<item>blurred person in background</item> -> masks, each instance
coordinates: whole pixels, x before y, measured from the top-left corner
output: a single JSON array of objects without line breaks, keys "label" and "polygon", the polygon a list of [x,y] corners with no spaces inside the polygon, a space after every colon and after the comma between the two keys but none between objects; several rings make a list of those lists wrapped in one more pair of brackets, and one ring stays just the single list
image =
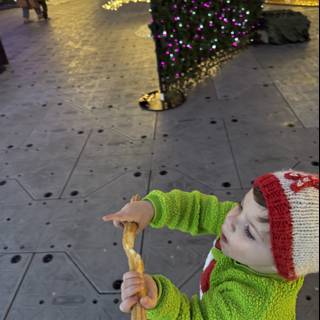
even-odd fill
[{"label": "blurred person in background", "polygon": [[46,1],[47,0],[38,0],[38,2],[42,10],[42,14],[44,19],[47,20],[49,19],[48,14],[48,7]]},{"label": "blurred person in background", "polygon": [[43,18],[39,3],[37,0],[18,0],[17,3],[17,5],[21,8],[22,8],[24,23],[26,24],[32,22],[32,21],[30,18],[30,9],[34,9],[37,15],[39,20]]}]

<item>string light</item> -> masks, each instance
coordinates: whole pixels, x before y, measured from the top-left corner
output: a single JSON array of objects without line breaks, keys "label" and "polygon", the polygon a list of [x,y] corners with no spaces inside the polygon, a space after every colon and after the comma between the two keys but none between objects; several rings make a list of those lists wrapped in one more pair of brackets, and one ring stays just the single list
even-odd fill
[{"label": "string light", "polygon": [[145,0],[110,0],[102,7],[108,10],[117,10],[126,4],[142,2],[151,3],[151,8],[152,22],[150,26],[156,44],[160,70],[160,78],[165,79],[170,84],[176,80],[183,81],[184,77],[193,77],[199,65],[206,60],[217,61],[222,57],[229,57],[231,52],[244,46],[252,41],[251,36],[256,27],[256,22],[263,7],[263,0],[248,0],[244,1],[226,0],[222,1],[210,0],[187,0],[179,1]]},{"label": "string light", "polygon": [[[157,44],[160,61],[160,65],[164,73],[164,78],[181,78],[183,73],[188,74],[192,65],[196,66],[197,62],[214,57],[216,54],[220,54],[221,50],[228,51],[240,48],[250,42],[250,34],[255,28],[255,23],[259,14],[262,10],[262,0],[248,0],[244,6],[243,1],[239,2],[228,0],[223,2],[212,0],[185,0],[178,3],[165,2],[158,0],[152,0],[151,4],[153,20],[151,27],[154,39],[161,41]],[[187,71],[188,68],[188,72],[177,72],[177,70]]]},{"label": "string light", "polygon": [[102,6],[102,7],[107,10],[115,11],[122,7],[124,5],[130,3],[136,3],[141,2],[150,3],[150,0],[111,0]]}]

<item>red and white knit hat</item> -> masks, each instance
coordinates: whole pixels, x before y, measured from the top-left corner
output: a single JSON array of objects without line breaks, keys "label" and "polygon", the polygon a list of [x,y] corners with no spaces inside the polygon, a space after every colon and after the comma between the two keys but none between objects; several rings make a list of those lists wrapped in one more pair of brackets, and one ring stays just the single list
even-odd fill
[{"label": "red and white knit hat", "polygon": [[290,170],[266,174],[256,179],[254,183],[254,187],[258,187],[263,194],[269,214],[270,230],[272,248],[274,260],[279,274],[289,280],[294,280],[302,276],[319,271],[319,175],[311,174]]}]

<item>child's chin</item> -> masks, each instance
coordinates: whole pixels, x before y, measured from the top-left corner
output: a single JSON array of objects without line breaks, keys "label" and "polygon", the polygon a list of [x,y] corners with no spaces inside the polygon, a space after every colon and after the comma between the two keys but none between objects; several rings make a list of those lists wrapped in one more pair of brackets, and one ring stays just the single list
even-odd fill
[{"label": "child's chin", "polygon": [[234,256],[233,256],[229,250],[228,251],[227,245],[223,245],[222,243],[221,248],[221,250],[224,255],[234,260],[235,260]]},{"label": "child's chin", "polygon": [[225,244],[221,243],[221,250],[224,254],[225,255],[229,257],[230,257],[228,253],[228,251]]}]

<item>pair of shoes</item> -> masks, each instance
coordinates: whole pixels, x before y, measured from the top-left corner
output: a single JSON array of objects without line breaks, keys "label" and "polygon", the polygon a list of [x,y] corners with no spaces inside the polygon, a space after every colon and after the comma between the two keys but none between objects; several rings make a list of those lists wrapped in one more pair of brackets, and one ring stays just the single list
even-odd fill
[{"label": "pair of shoes", "polygon": [[28,19],[24,19],[24,24],[28,24],[34,22],[32,20]]},{"label": "pair of shoes", "polygon": [[39,21],[46,19],[42,16],[44,15],[38,15],[38,21]]}]

